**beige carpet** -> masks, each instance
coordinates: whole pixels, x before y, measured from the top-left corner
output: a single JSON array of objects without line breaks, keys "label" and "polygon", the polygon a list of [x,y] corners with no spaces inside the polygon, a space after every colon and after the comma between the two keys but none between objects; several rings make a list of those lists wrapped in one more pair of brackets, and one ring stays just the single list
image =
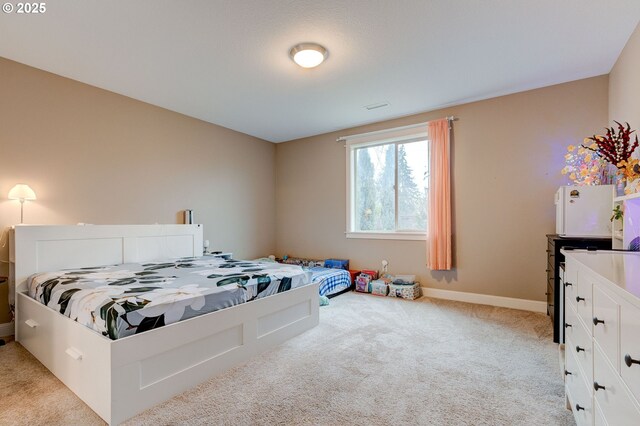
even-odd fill
[{"label": "beige carpet", "polygon": [[[414,302],[351,293],[332,299],[330,306],[321,308],[321,325],[254,359],[131,419],[129,425],[342,425],[568,425],[573,424],[572,415],[565,409],[563,385],[558,364],[557,345],[552,343],[550,320],[542,314],[424,298]],[[0,424],[73,424],[84,425],[101,424],[101,420],[18,344],[11,342],[0,349]]]}]

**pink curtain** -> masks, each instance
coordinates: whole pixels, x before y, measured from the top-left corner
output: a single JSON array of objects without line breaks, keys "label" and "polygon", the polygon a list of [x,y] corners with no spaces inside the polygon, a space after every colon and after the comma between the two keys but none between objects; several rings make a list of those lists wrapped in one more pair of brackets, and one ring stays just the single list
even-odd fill
[{"label": "pink curtain", "polygon": [[445,119],[428,122],[428,130],[430,145],[430,173],[428,207],[427,261],[427,268],[434,270],[452,270],[452,250],[451,245],[452,239],[451,220],[450,159],[450,136],[449,121]]}]

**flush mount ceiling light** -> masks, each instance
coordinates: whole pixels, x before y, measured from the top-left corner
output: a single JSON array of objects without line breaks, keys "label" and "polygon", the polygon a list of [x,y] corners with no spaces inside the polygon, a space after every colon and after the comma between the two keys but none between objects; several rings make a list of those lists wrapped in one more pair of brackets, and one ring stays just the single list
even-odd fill
[{"label": "flush mount ceiling light", "polygon": [[301,43],[291,48],[289,54],[291,58],[295,63],[304,68],[312,68],[319,65],[327,58],[328,54],[327,49],[320,45],[315,43]]}]

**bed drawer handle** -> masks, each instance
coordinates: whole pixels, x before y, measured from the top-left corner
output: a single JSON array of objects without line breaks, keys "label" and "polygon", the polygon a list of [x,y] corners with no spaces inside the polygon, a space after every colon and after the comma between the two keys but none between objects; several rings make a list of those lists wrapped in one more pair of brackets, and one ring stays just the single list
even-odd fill
[{"label": "bed drawer handle", "polygon": [[79,351],[76,349],[72,347],[70,347],[65,350],[65,353],[75,360],[79,361],[82,360],[83,354]]},{"label": "bed drawer handle", "polygon": [[582,411],[580,410],[584,411],[586,409],[578,404],[576,404],[576,411]]},{"label": "bed drawer handle", "polygon": [[35,328],[39,326],[39,324],[35,321],[31,319],[29,319],[25,321],[25,323],[26,325],[31,328]]},{"label": "bed drawer handle", "polygon": [[578,296],[577,295],[576,300],[577,302],[584,301],[585,301],[585,298]]},{"label": "bed drawer handle", "polygon": [[593,317],[593,322],[594,326],[597,326],[599,324],[605,324],[605,321],[603,320],[598,319],[597,317]]},{"label": "bed drawer handle", "polygon": [[572,284],[571,282],[565,282],[564,287],[565,285],[565,288],[573,285]]}]

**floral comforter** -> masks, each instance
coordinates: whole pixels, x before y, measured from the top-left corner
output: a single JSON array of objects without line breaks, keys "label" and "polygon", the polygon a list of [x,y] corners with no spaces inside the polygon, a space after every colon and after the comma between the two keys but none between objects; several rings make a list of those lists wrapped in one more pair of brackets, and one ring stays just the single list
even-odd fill
[{"label": "floral comforter", "polygon": [[114,340],[214,311],[285,291],[311,283],[310,274],[298,266],[223,259],[211,256],[184,258],[163,262],[95,267],[36,274],[28,279],[29,296],[68,317]]}]

